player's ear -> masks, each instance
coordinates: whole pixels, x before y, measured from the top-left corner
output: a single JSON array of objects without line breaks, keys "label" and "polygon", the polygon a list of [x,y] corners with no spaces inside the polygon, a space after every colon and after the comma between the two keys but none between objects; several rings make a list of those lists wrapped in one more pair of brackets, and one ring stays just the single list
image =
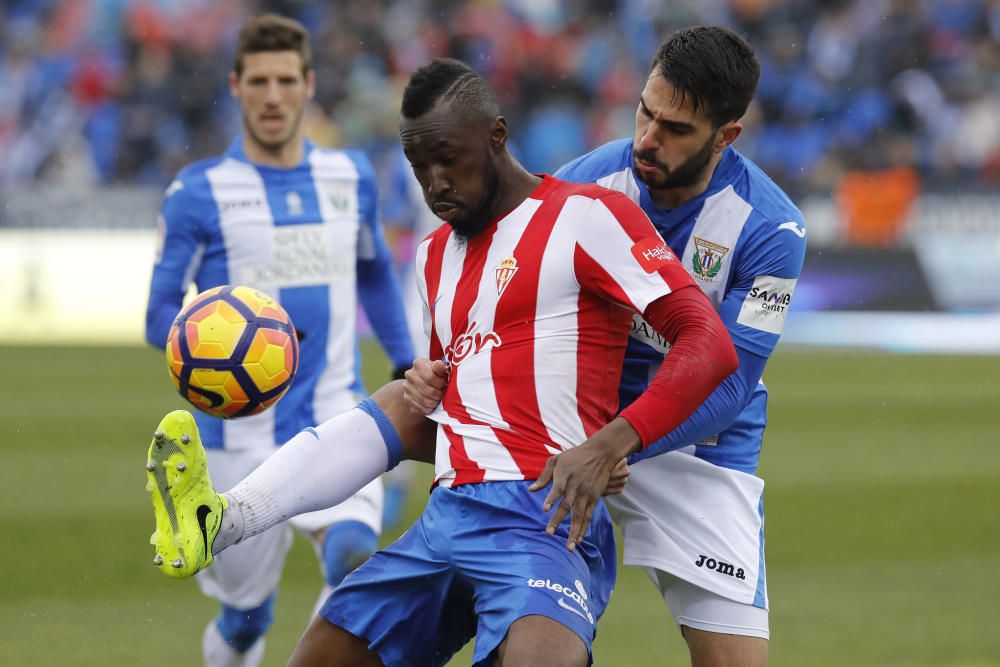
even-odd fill
[{"label": "player's ear", "polygon": [[306,83],[306,93],[307,99],[313,99],[315,94],[316,80],[315,72],[312,68],[306,71],[305,81]]},{"label": "player's ear", "polygon": [[733,143],[742,132],[743,126],[740,121],[731,121],[722,125],[719,129],[717,136],[715,147],[716,152],[720,152]]},{"label": "player's ear", "polygon": [[235,99],[240,99],[239,90],[239,78],[235,71],[230,71],[228,78],[229,87],[231,96]]},{"label": "player's ear", "polygon": [[508,137],[508,130],[506,120],[503,116],[497,116],[493,123],[490,132],[490,144],[492,149],[497,152],[503,150],[506,145]]}]

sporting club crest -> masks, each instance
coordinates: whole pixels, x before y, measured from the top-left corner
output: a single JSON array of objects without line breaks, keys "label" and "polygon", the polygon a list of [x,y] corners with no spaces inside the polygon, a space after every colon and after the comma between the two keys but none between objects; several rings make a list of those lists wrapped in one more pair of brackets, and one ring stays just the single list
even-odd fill
[{"label": "sporting club crest", "polygon": [[695,250],[692,257],[692,275],[696,278],[705,282],[713,282],[722,269],[724,257],[728,254],[729,248],[694,236]]},{"label": "sporting club crest", "polygon": [[514,257],[508,257],[500,262],[495,270],[496,284],[498,292],[498,296],[502,295],[518,269],[517,262]]}]

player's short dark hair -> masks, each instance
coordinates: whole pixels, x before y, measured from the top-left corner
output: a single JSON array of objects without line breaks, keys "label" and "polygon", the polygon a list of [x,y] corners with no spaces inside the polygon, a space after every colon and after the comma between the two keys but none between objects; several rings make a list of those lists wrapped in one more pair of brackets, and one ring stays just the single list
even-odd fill
[{"label": "player's short dark hair", "polygon": [[678,30],[659,47],[649,70],[664,77],[680,94],[691,101],[695,111],[703,112],[717,128],[727,122],[737,120],[744,115],[755,92],[760,77],[760,65],[751,46],[741,37],[729,29],[711,26],[697,26]]},{"label": "player's short dark hair", "polygon": [[293,19],[274,14],[263,14],[247,21],[241,29],[238,36],[233,69],[238,77],[242,75],[244,55],[263,52],[294,51],[298,53],[301,59],[303,76],[311,69],[311,50],[308,32],[301,23]]},{"label": "player's short dark hair", "polygon": [[405,118],[414,119],[430,111],[438,101],[450,101],[454,110],[490,121],[500,115],[500,106],[495,93],[486,80],[465,63],[451,58],[436,58],[415,71],[411,77],[403,93],[401,112]]}]

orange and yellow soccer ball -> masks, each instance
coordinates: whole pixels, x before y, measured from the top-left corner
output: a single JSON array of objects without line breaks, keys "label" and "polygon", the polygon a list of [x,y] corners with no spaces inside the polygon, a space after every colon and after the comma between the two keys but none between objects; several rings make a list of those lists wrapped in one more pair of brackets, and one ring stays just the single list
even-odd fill
[{"label": "orange and yellow soccer ball", "polygon": [[171,378],[179,393],[199,410],[215,417],[236,418],[257,414],[276,403],[291,386],[299,361],[299,347],[295,329],[287,313],[276,301],[258,290],[244,286],[225,285],[207,290],[196,296],[178,315],[169,331],[166,348],[166,363]]}]

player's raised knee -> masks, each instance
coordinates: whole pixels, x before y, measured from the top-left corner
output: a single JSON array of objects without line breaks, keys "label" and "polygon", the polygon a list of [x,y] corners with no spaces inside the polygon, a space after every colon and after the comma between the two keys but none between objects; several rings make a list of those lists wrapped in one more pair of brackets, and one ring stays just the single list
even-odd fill
[{"label": "player's raised knee", "polygon": [[223,605],[222,610],[216,622],[220,633],[227,643],[240,653],[245,653],[265,634],[273,622],[274,614],[274,596],[272,595],[259,606],[251,609],[241,610]]},{"label": "player's raised knee", "polygon": [[335,588],[345,576],[365,562],[377,548],[378,538],[376,533],[368,524],[358,521],[342,521],[329,526],[324,537],[323,548],[324,575],[326,583]]}]

